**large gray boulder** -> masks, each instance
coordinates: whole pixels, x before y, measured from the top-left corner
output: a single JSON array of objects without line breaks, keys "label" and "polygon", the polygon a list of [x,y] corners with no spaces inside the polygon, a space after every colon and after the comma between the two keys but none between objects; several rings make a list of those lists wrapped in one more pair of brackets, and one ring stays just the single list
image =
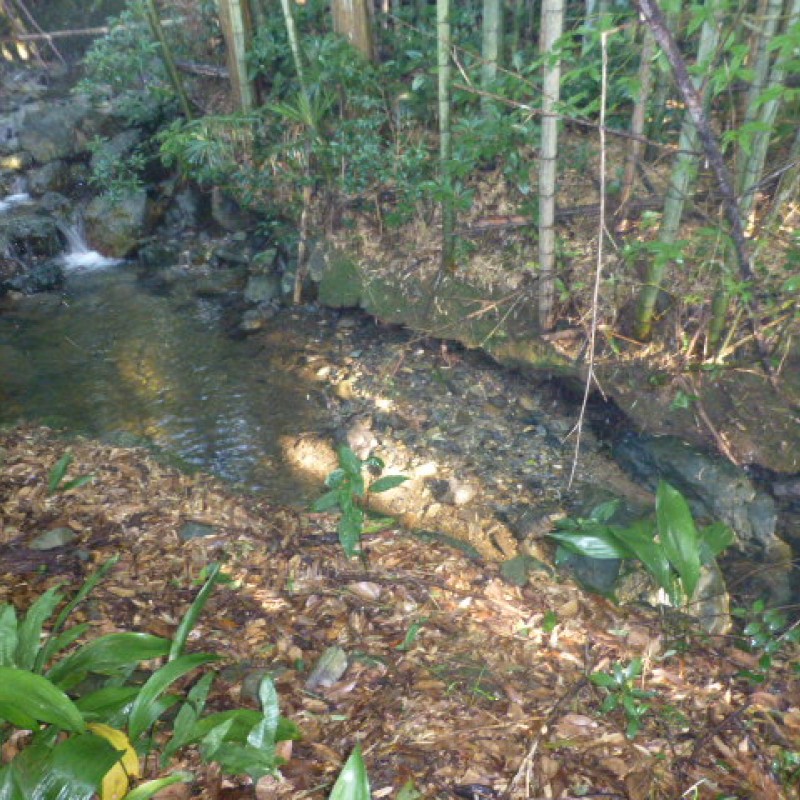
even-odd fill
[{"label": "large gray boulder", "polygon": [[85,231],[89,245],[108,257],[124,258],[133,253],[147,233],[148,211],[147,195],[145,189],[136,189],[116,195],[106,194],[94,198],[85,209],[84,216]]},{"label": "large gray boulder", "polygon": [[88,149],[85,137],[79,135],[79,126],[87,111],[86,107],[80,103],[69,103],[28,110],[17,133],[19,148],[28,153],[38,163],[45,164],[58,159],[68,159],[76,156]]},{"label": "large gray boulder", "polygon": [[782,544],[775,532],[777,518],[775,504],[770,495],[756,488],[745,472],[722,458],[704,453],[676,437],[626,434],[614,446],[613,455],[629,473],[654,491],[660,478],[667,481],[684,495],[696,516],[727,523],[737,535],[737,545],[744,553],[762,560],[769,557]]}]

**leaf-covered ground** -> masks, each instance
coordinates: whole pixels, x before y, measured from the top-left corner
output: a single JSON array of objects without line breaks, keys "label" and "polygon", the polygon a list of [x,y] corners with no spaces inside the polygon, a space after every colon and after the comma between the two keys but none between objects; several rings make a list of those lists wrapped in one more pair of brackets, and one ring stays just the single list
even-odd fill
[{"label": "leaf-covered ground", "polygon": [[[170,636],[192,599],[204,566],[220,560],[234,583],[218,587],[191,639],[192,647],[224,655],[212,703],[218,708],[255,703],[247,688],[266,668],[277,681],[283,713],[301,726],[305,738],[294,746],[281,778],[256,788],[193,765],[199,778],[191,796],[210,798],[323,798],[354,744],[361,741],[375,798],[394,798],[409,781],[425,798],[778,798],[798,796],[791,786],[793,754],[800,751],[800,691],[786,652],[760,687],[740,677],[756,658],[732,646],[732,639],[704,641],[685,622],[661,618],[654,611],[619,608],[545,572],[535,572],[523,589],[503,581],[496,565],[472,561],[456,549],[393,529],[367,539],[368,566],[345,561],[334,538],[334,517],[285,511],[252,497],[236,495],[208,477],[183,475],[139,451],[82,440],[65,441],[44,428],[20,428],[0,433],[0,600],[24,609],[49,586],[63,580],[74,587],[113,554],[122,555],[117,567],[79,612],[97,634],[125,629]],[[628,740],[624,711],[601,712],[605,694],[588,676],[642,657],[644,672],[636,687],[653,693],[638,736]],[[304,685],[318,657],[333,644],[347,652],[349,667],[336,684],[310,692]],[[48,473],[67,448],[75,455],[67,477],[92,473],[90,484],[67,492],[48,493]],[[37,535],[57,527],[71,528],[78,538],[66,547],[43,552],[28,548]],[[211,526],[210,535],[186,540],[179,534],[190,521]]]}]

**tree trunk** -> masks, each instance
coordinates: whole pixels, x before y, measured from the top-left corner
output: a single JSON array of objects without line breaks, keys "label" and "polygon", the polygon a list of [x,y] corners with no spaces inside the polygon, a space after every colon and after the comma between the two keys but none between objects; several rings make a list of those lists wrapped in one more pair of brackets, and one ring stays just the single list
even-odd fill
[{"label": "tree trunk", "polygon": [[437,38],[438,92],[440,142],[440,172],[442,188],[441,213],[442,217],[442,236],[441,269],[448,271],[452,269],[454,261],[454,237],[455,217],[451,166],[452,152],[450,115],[451,69],[450,53],[451,49],[451,33],[449,0],[437,0]]},{"label": "tree trunk", "polygon": [[[674,39],[666,25],[663,13],[655,0],[635,0],[637,6],[653,32],[655,38],[666,54],[674,72],[679,89],[696,128],[706,156],[715,174],[722,199],[724,209],[730,228],[730,234],[738,263],[740,276],[744,282],[755,288],[756,281],[742,223],[740,210],[736,200],[730,176],[704,110],[700,96],[689,75],[686,64]],[[774,373],[759,322],[759,304],[754,291],[745,301],[755,344],[762,367],[774,385]]]},{"label": "tree trunk", "polygon": [[540,49],[546,59],[543,71],[541,146],[539,157],[539,285],[538,308],[539,325],[542,330],[550,330],[554,323],[555,271],[556,262],[555,241],[555,192],[558,146],[558,119],[556,112],[560,97],[561,60],[552,55],[556,43],[562,35],[564,15],[564,0],[543,0],[541,16],[542,24]]},{"label": "tree trunk", "polygon": [[[229,77],[237,108],[246,112],[251,110],[256,106],[255,90],[248,76],[247,63],[247,54],[252,38],[252,25],[247,0],[218,0],[219,16],[222,32],[226,43]],[[148,0],[151,4],[155,0]]]},{"label": "tree trunk", "polygon": [[368,61],[375,61],[375,46],[372,22],[372,0],[332,0],[331,7],[334,31],[348,40]]},{"label": "tree trunk", "polygon": [[[481,85],[483,91],[492,92],[497,75],[498,64],[502,53],[503,29],[503,23],[502,4],[501,0],[483,0],[482,45]],[[484,115],[490,114],[493,105],[491,99],[487,94],[481,97],[481,105]]]},{"label": "tree trunk", "polygon": [[[749,121],[758,121],[758,127],[752,138],[749,155],[745,158],[739,185],[741,213],[744,225],[754,205],[758,183],[761,179],[769,145],[775,122],[782,100],[779,90],[786,77],[786,63],[793,53],[784,51],[778,53],[771,71],[766,89],[769,99],[759,104],[761,97],[760,91],[752,97],[748,112]],[[787,31],[800,20],[800,0],[790,0],[787,15],[786,27]],[[773,35],[781,9],[781,0],[772,0],[768,13],[775,15],[775,25],[771,27]],[[768,53],[766,59],[768,66]]]},{"label": "tree trunk", "polygon": [[190,103],[180,75],[175,64],[172,52],[163,30],[157,8],[154,0],[147,0],[145,7],[148,22],[154,37],[159,44],[162,61],[170,81],[178,99],[182,112],[187,121],[193,118]]},{"label": "tree trunk", "polygon": [[[699,161],[697,128],[691,113],[687,110],[680,132],[678,150],[667,191],[659,233],[659,242],[670,246],[676,242],[687,197],[691,186],[695,180]],[[654,313],[657,300],[661,290],[669,259],[657,253],[648,263],[644,286],[638,298],[634,334],[639,341],[647,341],[651,338]],[[718,14],[712,12],[703,24],[697,58],[698,64],[705,65],[713,56],[719,42]],[[708,0],[708,6],[711,11],[717,0]],[[697,76],[693,85],[699,86],[703,78]]]},{"label": "tree trunk", "polygon": [[639,81],[639,89],[632,114],[631,125],[631,132],[634,136],[628,152],[622,184],[620,203],[617,214],[622,219],[626,207],[631,199],[637,166],[645,145],[641,140],[645,129],[646,112],[652,89],[653,63],[653,58],[655,54],[655,41],[650,31],[646,27],[643,31],[643,37],[638,75]]}]

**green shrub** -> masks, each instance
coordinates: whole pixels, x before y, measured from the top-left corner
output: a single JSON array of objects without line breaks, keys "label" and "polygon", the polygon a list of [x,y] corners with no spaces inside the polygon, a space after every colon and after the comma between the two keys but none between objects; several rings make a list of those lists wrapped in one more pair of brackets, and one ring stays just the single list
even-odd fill
[{"label": "green shrub", "polygon": [[[103,800],[144,800],[168,784],[191,779],[191,775],[180,773],[145,783],[128,793],[129,780],[139,774],[139,755],[160,751],[162,767],[166,767],[182,747],[197,743],[204,761],[217,763],[225,774],[248,774],[253,780],[276,771],[281,763],[275,751],[276,742],[300,737],[295,724],[280,717],[277,694],[270,678],[263,679],[259,693],[261,711],[241,709],[203,715],[213,676],[210,672],[199,679],[186,696],[171,689],[181,678],[219,658],[211,653],[184,654],[186,641],[221,574],[217,564],[209,569],[208,578],[182,620],[173,641],[148,634],[127,632],[110,634],[72,647],[88,631],[87,623],[65,628],[68,618],[116,562],[113,558],[91,577],[58,614],[48,632],[43,628],[64,599],[56,586],[39,597],[20,621],[12,605],[0,606],[0,744],[20,730],[32,732],[25,739],[15,737],[18,753],[0,769],[0,799],[5,800],[55,799],[90,800],[100,791]],[[134,680],[134,672],[152,660],[166,658],[164,664],[151,670],[143,682]],[[170,709],[175,713],[173,722],[165,722],[164,715]]]},{"label": "green shrub", "polygon": [[685,606],[693,599],[699,583],[702,565],[713,565],[717,556],[735,541],[733,533],[724,523],[714,523],[698,531],[686,501],[680,492],[662,480],[656,492],[655,517],[640,519],[627,527],[608,523],[616,511],[616,502],[602,504],[593,511],[589,519],[566,519],[558,523],[558,529],[549,535],[566,550],[595,559],[627,559],[639,561],[665,593],[673,606]]}]

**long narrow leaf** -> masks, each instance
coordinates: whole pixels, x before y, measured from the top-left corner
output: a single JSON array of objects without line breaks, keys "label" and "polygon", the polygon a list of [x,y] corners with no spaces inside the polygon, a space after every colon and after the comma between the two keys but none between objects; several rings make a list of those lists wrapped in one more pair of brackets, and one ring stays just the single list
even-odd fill
[{"label": "long narrow leaf", "polygon": [[547,534],[558,542],[566,549],[574,553],[597,559],[623,559],[633,557],[633,552],[609,529],[609,525],[599,525],[586,526],[579,530],[557,530]]},{"label": "long narrow leaf", "polygon": [[348,759],[335,784],[328,800],[370,800],[370,789],[368,777],[361,753],[361,747],[358,743]]},{"label": "long narrow leaf", "polygon": [[0,667],[0,702],[4,708],[18,711],[39,721],[51,723],[66,731],[84,732],[87,727],[80,712],[67,695],[47,679],[28,671],[5,667]]},{"label": "long narrow leaf", "polygon": [[0,666],[10,667],[15,666],[15,658],[19,639],[17,615],[13,605],[8,604],[0,607]]},{"label": "long narrow leaf", "polygon": [[174,772],[168,777],[152,780],[142,784],[126,794],[124,800],[148,800],[153,797],[156,793],[169,786],[179,783],[186,783],[190,782],[195,778],[191,772]]},{"label": "long narrow leaf", "polygon": [[703,564],[707,564],[731,545],[735,542],[736,537],[730,527],[721,522],[716,522],[702,529],[700,535],[701,560]]},{"label": "long narrow leaf", "polygon": [[694,521],[688,505],[680,492],[662,480],[656,492],[656,514],[660,540],[666,555],[680,577],[687,599],[693,598],[700,576],[700,551],[698,537]]},{"label": "long narrow leaf", "polygon": [[271,748],[274,753],[275,737],[279,719],[279,710],[278,695],[273,682],[270,677],[265,677],[260,684],[259,695],[263,711],[263,717],[252,729],[247,738],[247,743],[257,749]]},{"label": "long narrow leaf", "polygon": [[199,617],[212,592],[220,574],[220,563],[215,563],[208,568],[208,578],[182,619],[173,640],[169,655],[169,661],[173,661],[182,653],[189,635],[196,624]]},{"label": "long narrow leaf", "polygon": [[29,608],[24,619],[19,626],[19,639],[15,657],[16,666],[22,669],[34,670],[37,655],[42,645],[42,633],[44,622],[51,617],[62,598],[58,585],[49,589],[36,600]]},{"label": "long narrow leaf", "polygon": [[202,665],[217,660],[218,656],[201,653],[197,654],[180,656],[167,664],[151,675],[142,688],[130,712],[128,731],[131,739],[135,741],[155,722],[161,712],[156,701],[169,686],[184,675]]},{"label": "long narrow leaf", "polygon": [[394,475],[389,475],[376,479],[369,487],[369,491],[372,493],[381,493],[395,488],[408,480],[408,476]]},{"label": "long narrow leaf", "polygon": [[57,490],[74,458],[72,454],[67,452],[60,458],[49,472],[48,483],[48,492],[51,494]]},{"label": "long narrow leaf", "polygon": [[640,520],[625,528],[611,528],[614,532],[634,554],[639,559],[661,588],[668,593],[673,603],[677,601],[675,579],[668,560],[660,543],[655,541],[652,521],[646,520]]},{"label": "long narrow leaf", "polygon": [[117,674],[126,667],[134,666],[143,661],[165,655],[169,652],[170,644],[169,640],[148,634],[125,632],[109,634],[86,644],[77,651],[55,665],[46,675],[56,684],[68,687],[79,681],[89,672],[97,674]]},{"label": "long narrow leaf", "polygon": [[200,679],[190,690],[175,719],[173,727],[172,736],[163,749],[161,759],[162,766],[166,766],[177,752],[189,742],[196,729],[196,725],[205,706],[214,677],[213,673],[209,672]]}]

